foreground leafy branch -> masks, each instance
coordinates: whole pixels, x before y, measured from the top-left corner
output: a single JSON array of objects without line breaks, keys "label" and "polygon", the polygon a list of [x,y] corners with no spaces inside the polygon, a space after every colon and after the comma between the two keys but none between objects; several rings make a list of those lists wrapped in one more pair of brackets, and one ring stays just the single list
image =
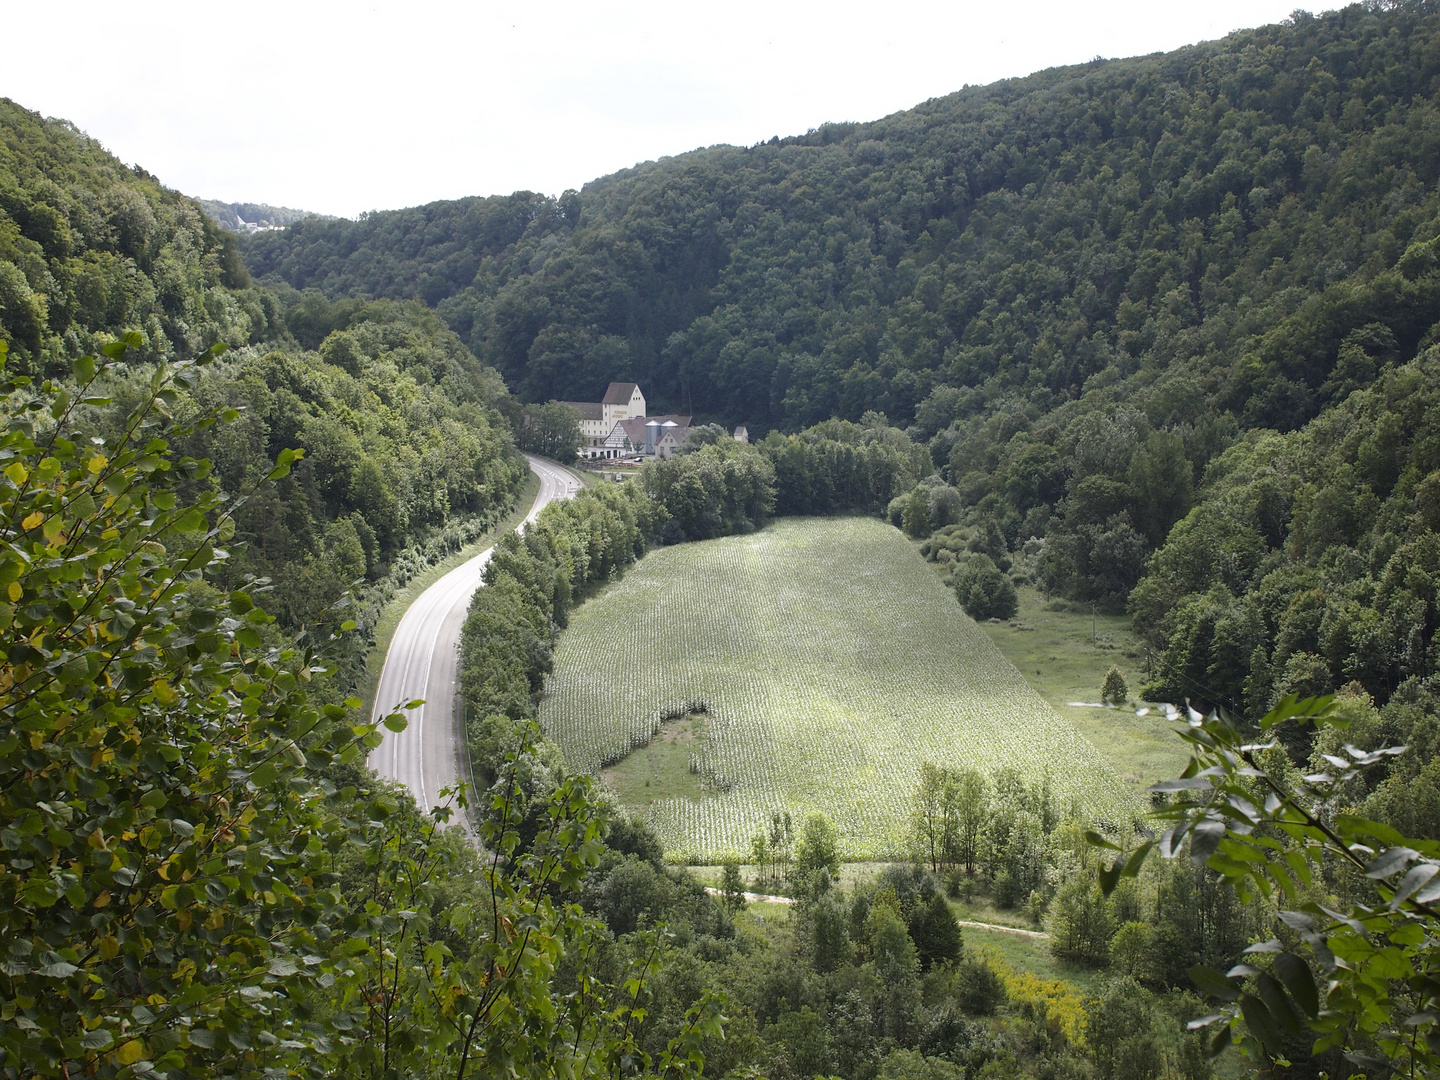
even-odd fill
[{"label": "foreground leafy branch", "polygon": [[[97,387],[109,381],[137,337],[77,363],[69,384],[13,378],[0,387],[6,427],[0,435],[0,1077],[377,1077],[698,1075],[703,1039],[720,1034],[720,1003],[707,995],[656,1061],[640,1049],[641,990],[655,963],[653,950],[614,986],[598,975],[602,928],[569,899],[598,858],[605,815],[587,777],[568,777],[537,801],[526,786],[539,731],[519,730],[482,818],[485,865],[442,806],[428,819],[400,812],[402,796],[379,785],[339,788],[327,777],[359,765],[381,738],[375,725],[352,722],[359,701],[316,705],[315,681],[332,670],[314,647],[290,647],[246,591],[220,592],[206,575],[225,559],[235,511],[248,496],[221,493],[206,462],[174,453],[172,443],[235,414],[223,409],[178,423],[170,412],[220,350],[151,370],[146,391],[117,425]],[[262,482],[285,475],[299,453],[285,452]]]},{"label": "foreground leafy branch", "polygon": [[[462,830],[443,828],[454,816],[471,811],[468,785],[445,790],[444,801],[416,830],[382,809],[357,835],[372,889],[342,922],[346,977],[329,1022],[339,1030],[336,1064],[345,1075],[389,1077],[409,1062],[428,1061],[427,1074],[461,1080],[475,1075],[568,1076],[693,1075],[703,1069],[702,1039],[720,1035],[723,1019],[720,1000],[707,994],[692,1009],[684,1028],[653,1061],[640,1046],[638,1033],[646,1014],[638,1003],[665,947],[660,931],[652,931],[622,980],[612,983],[603,976],[607,931],[574,901],[585,876],[599,861],[607,815],[587,775],[569,775],[545,795],[539,809],[529,805],[526,780],[535,767],[539,728],[523,724],[480,813],[479,850]],[[474,887],[456,894],[456,881],[470,881]]]},{"label": "foreground leafy branch", "polygon": [[[347,727],[341,706],[310,706],[303,688],[320,669],[310,652],[265,647],[260,631],[269,620],[243,590],[221,595],[202,579],[223,558],[238,503],[208,485],[209,464],[172,454],[169,441],[235,415],[229,409],[173,424],[169,410],[219,348],[190,361],[155,366],[144,394],[109,441],[89,435],[87,417],[110,403],[93,391],[138,341],[133,335],[106,349],[102,361],[79,360],[70,386],[15,377],[4,385],[6,428],[0,438],[0,883],[0,1065],[6,1075],[128,1076],[173,1067],[246,1076],[273,1067],[296,1067],[326,1044],[325,1031],[278,1006],[322,972],[328,916],[339,899],[330,865],[337,836],[308,768],[335,759],[356,760],[377,738],[370,726]],[[267,478],[284,476],[297,454],[286,453]]]},{"label": "foreground leafy branch", "polygon": [[[1359,775],[1406,751],[1404,746],[1367,751],[1345,744],[1341,753],[1323,755],[1328,769],[1300,776],[1290,769],[1274,738],[1250,743],[1231,719],[1218,711],[1206,716],[1191,709],[1179,734],[1191,745],[1192,759],[1180,777],[1154,786],[1176,800],[1156,815],[1167,827],[1161,835],[1119,855],[1099,876],[1107,895],[1125,877],[1135,877],[1152,850],[1172,859],[1182,852],[1220,876],[1245,901],[1261,898],[1278,905],[1277,936],[1249,946],[1244,959],[1224,973],[1201,967],[1191,968],[1191,977],[1219,1006],[1214,1014],[1193,1022],[1192,1028],[1216,1027],[1212,1054],[1237,1040],[1246,1052],[1267,1061],[1281,1062],[1286,1040],[1309,1034],[1314,1053],[1338,1052],[1373,1075],[1440,1076],[1440,910],[1440,842],[1407,838],[1388,825],[1347,812],[1345,794]],[[1332,696],[1302,700],[1289,697],[1260,722],[1267,736],[1285,722],[1342,730]],[[1090,842],[1119,851],[1119,846],[1092,832]]]}]

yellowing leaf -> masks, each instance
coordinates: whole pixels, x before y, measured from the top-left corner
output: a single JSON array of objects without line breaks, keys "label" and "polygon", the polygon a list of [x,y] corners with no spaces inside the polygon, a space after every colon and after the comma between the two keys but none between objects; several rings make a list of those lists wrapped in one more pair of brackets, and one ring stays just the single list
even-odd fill
[{"label": "yellowing leaf", "polygon": [[45,515],[37,509],[22,520],[22,528],[27,531],[32,530],[40,526],[45,521]]},{"label": "yellowing leaf", "polygon": [[116,1060],[123,1065],[131,1065],[144,1058],[145,1050],[143,1042],[132,1039],[121,1045],[115,1054]]},{"label": "yellowing leaf", "polygon": [[96,455],[90,459],[88,466],[89,471],[93,474],[98,474],[105,468],[108,463],[108,458],[103,455]]},{"label": "yellowing leaf", "polygon": [[17,602],[23,597],[23,588],[18,581],[13,581],[8,585],[7,592],[9,598],[11,602]]}]

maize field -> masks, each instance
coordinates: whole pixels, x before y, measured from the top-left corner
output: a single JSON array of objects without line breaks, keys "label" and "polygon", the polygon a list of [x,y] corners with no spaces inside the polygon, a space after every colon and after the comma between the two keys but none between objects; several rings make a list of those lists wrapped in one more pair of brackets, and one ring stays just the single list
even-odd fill
[{"label": "maize field", "polygon": [[788,811],[797,823],[817,809],[836,823],[845,859],[897,858],[903,851],[909,808],[922,761],[992,770],[1009,764],[1036,781],[1048,770],[1059,807],[1089,818],[1128,823],[1139,809],[1097,751],[1026,683],[899,532],[878,519],[783,519],[756,533],[654,550],[602,595],[577,608],[556,649],[554,670],[539,709],[542,726],[574,769],[595,773],[653,739],[663,721],[697,710],[709,713],[709,734],[690,764],[705,782],[703,799],[658,799],[644,813],[676,861],[713,862],[747,855],[751,837],[764,828],[774,810]]}]

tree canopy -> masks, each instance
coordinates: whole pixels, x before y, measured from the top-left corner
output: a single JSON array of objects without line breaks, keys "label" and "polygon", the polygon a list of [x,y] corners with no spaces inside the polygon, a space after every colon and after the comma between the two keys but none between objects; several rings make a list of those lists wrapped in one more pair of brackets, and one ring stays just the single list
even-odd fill
[{"label": "tree canopy", "polygon": [[[503,373],[522,398],[588,400],[613,377],[639,380],[654,399],[752,427],[795,429],[836,416],[856,421],[869,408],[932,432],[1006,401],[1050,411],[1086,395],[1143,398],[1155,421],[1191,422],[1229,410],[1245,425],[1296,427],[1392,351],[1406,359],[1440,314],[1433,285],[1396,267],[1426,262],[1437,210],[1440,146],[1432,136],[1439,15],[1422,4],[1356,5],[1160,55],[1093,62],[960,91],[868,124],[840,124],[750,147],[717,146],[622,170],[554,200],[525,193],[371,214],[356,222],[312,222],[245,240],[245,255],[255,273],[337,295],[419,297],[436,306],[474,350]],[[1382,327],[1345,354],[1341,345],[1371,322]]]}]

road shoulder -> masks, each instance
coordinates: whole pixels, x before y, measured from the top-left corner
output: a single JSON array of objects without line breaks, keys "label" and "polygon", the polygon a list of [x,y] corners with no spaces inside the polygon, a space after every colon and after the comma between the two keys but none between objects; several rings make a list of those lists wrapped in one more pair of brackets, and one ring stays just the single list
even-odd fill
[{"label": "road shoulder", "polygon": [[540,490],[540,477],[530,470],[525,484],[517,496],[511,513],[486,533],[415,577],[386,604],[374,629],[374,643],[367,652],[364,678],[354,691],[363,704],[359,714],[367,717],[371,714],[376,690],[393,637],[406,611],[428,588],[458,566],[462,565],[496,543],[499,538],[519,527],[531,510]]}]

